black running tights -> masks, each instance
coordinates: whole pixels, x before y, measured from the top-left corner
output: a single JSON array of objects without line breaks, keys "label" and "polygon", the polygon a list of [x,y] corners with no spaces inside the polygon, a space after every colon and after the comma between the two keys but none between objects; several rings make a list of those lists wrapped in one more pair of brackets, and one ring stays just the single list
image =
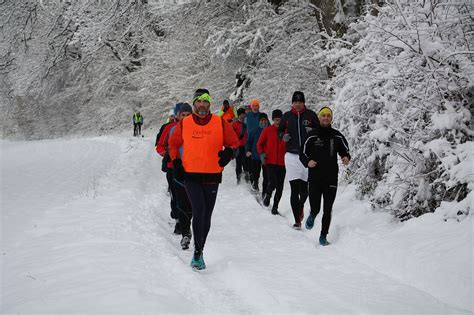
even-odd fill
[{"label": "black running tights", "polygon": [[202,183],[185,180],[185,186],[188,197],[192,207],[192,216],[193,218],[192,223],[194,238],[195,251],[203,251],[206,241],[211,225],[211,219],[216,200],[219,183]]},{"label": "black running tights", "polygon": [[309,198],[311,209],[311,215],[315,217],[319,214],[320,210],[321,202],[321,196],[323,199],[323,212],[322,223],[321,236],[326,236],[328,233],[330,225],[333,204],[336,196],[337,190],[337,184],[332,184],[317,182],[319,183],[315,183],[309,182]]}]

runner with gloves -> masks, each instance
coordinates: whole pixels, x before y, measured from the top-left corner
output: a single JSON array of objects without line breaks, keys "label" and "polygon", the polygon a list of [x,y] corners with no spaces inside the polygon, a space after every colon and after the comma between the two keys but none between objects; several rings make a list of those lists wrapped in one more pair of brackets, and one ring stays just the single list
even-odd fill
[{"label": "runner with gloves", "polygon": [[[175,178],[183,181],[192,207],[193,220],[192,224],[194,237],[194,253],[191,263],[191,267],[198,270],[206,268],[203,256],[203,252],[211,224],[211,219],[217,196],[218,187],[222,180],[222,170],[231,160],[234,156],[234,151],[239,147],[239,140],[231,125],[224,121],[221,117],[210,112],[211,99],[208,89],[197,89],[193,97],[193,114],[185,118],[178,123],[169,141],[169,151],[173,166]],[[179,151],[182,146],[182,156],[179,155]]]}]

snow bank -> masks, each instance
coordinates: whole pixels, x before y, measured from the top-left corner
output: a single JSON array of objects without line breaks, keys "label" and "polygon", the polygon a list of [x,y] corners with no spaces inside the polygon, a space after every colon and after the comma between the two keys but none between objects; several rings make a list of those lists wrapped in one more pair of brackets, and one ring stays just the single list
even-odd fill
[{"label": "snow bank", "polygon": [[[2,198],[1,313],[141,313],[146,314],[169,313],[290,313],[313,314],[317,313],[412,314],[472,314],[472,215],[459,222],[451,219],[447,212],[440,211],[401,223],[395,223],[390,215],[371,211],[368,203],[356,200],[354,187],[340,186],[334,209],[333,222],[328,238],[332,245],[327,247],[316,245],[320,227],[320,215],[311,231],[296,231],[291,228],[293,217],[289,203],[289,188],[287,183],[280,206],[281,216],[272,216],[269,210],[261,207],[245,185],[236,186],[232,165],[226,168],[214,212],[212,225],[205,251],[207,269],[197,274],[189,266],[192,250],[182,251],[179,244],[180,237],[172,234],[173,222],[169,217],[169,198],[166,194],[166,179],[160,168],[161,162],[153,148],[154,138],[105,137],[92,139],[77,139],[34,142],[2,142],[2,180]],[[464,204],[443,204],[443,209],[471,206]]]},{"label": "snow bank", "polygon": [[368,204],[354,199],[354,187],[348,187],[337,196],[333,218],[333,233],[332,237],[337,239],[337,251],[371,267],[380,272],[426,292],[446,303],[467,310],[474,310],[473,305],[473,216],[469,215],[459,223],[449,212],[462,210],[473,206],[472,193],[460,203],[453,202],[444,204],[434,213],[429,213],[402,223],[395,221],[391,215],[381,212],[373,212]]}]

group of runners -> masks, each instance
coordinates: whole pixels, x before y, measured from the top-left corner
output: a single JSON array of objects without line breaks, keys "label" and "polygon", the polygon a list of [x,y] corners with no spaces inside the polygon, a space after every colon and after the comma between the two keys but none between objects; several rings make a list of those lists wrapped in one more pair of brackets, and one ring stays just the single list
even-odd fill
[{"label": "group of runners", "polygon": [[[291,191],[290,202],[295,222],[293,228],[300,231],[304,215],[304,205],[309,194],[310,212],[305,221],[305,229],[312,229],[323,199],[322,225],[319,243],[324,246],[328,245],[327,236],[331,220],[332,207],[336,196],[338,181],[338,155],[344,165],[349,165],[350,157],[347,139],[337,130],[332,128],[333,112],[329,107],[322,107],[317,114],[305,106],[305,94],[300,91],[295,91],[292,97],[290,110],[284,113],[278,109],[272,110],[270,123],[268,115],[260,111],[260,102],[256,99],[251,100],[247,106],[237,109],[226,100],[217,114],[211,113],[211,97],[208,89],[197,89],[193,95],[192,104],[184,103],[176,103],[173,113],[173,118],[162,126],[157,136],[155,145],[157,153],[162,156],[162,170],[166,172],[171,198],[171,217],[176,220],[174,233],[182,235],[181,246],[183,250],[188,249],[193,236],[194,240],[194,252],[190,267],[200,270],[206,267],[203,257],[203,252],[211,224],[211,220],[223,169],[231,160],[235,159],[236,184],[241,184],[243,179],[258,196],[265,208],[271,205],[271,213],[277,215],[286,177],[289,182]],[[260,187],[260,174],[264,178]]]}]

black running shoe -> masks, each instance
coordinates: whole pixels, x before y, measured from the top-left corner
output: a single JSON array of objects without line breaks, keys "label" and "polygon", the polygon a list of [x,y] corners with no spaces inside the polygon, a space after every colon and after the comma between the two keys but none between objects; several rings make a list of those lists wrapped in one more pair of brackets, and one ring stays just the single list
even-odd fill
[{"label": "black running shoe", "polygon": [[182,239],[180,243],[183,250],[187,250],[189,247],[191,239],[191,236],[185,235]]},{"label": "black running shoe", "polygon": [[248,183],[250,182],[250,176],[248,172],[245,172],[244,177],[245,182]]},{"label": "black running shoe", "polygon": [[172,233],[180,235],[181,233],[181,229],[178,221],[175,225],[174,232]]},{"label": "black running shoe", "polygon": [[258,182],[253,182],[252,185],[252,190],[256,192],[257,192],[259,191]]},{"label": "black running shoe", "polygon": [[267,193],[265,193],[263,199],[263,205],[266,207],[268,207],[270,203],[271,195]]}]

